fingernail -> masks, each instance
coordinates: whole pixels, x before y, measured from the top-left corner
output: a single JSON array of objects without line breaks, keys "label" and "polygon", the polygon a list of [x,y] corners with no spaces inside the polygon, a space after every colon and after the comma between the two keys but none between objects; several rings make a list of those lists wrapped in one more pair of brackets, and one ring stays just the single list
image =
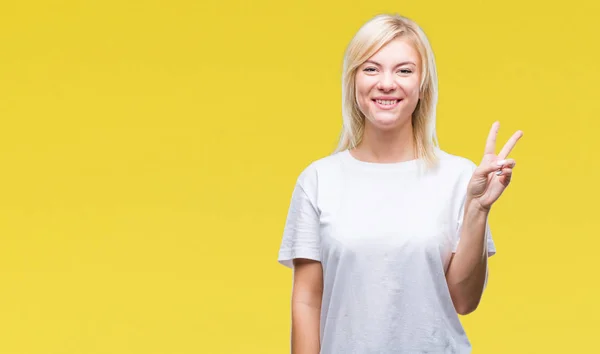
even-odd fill
[{"label": "fingernail", "polygon": [[497,165],[500,166],[504,165],[506,162],[506,160],[499,160],[498,162],[497,160]]},{"label": "fingernail", "polygon": [[498,176],[502,174],[502,170],[498,170],[498,172],[497,170],[495,174]]}]

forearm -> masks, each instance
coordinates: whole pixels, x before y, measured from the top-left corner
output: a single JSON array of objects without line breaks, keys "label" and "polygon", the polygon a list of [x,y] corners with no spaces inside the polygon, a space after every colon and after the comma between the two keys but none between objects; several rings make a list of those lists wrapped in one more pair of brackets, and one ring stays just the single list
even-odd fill
[{"label": "forearm", "polygon": [[486,225],[489,213],[489,210],[482,208],[475,202],[467,201],[461,231],[459,245],[452,259],[446,276],[451,296],[458,313],[465,315],[475,310],[478,305],[484,290],[487,274],[487,265],[488,253],[486,235]]},{"label": "forearm", "polygon": [[292,333],[291,354],[318,354],[320,351],[320,304],[312,304],[299,301],[294,301],[292,304]]}]

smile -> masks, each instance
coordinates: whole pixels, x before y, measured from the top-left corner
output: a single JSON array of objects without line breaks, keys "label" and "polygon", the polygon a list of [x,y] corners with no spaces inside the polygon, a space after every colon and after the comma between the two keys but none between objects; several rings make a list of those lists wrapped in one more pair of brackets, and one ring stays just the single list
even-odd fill
[{"label": "smile", "polygon": [[401,101],[403,101],[401,99],[387,100],[374,99],[373,102],[375,103],[378,108],[386,110],[392,109],[396,107],[399,103]]}]

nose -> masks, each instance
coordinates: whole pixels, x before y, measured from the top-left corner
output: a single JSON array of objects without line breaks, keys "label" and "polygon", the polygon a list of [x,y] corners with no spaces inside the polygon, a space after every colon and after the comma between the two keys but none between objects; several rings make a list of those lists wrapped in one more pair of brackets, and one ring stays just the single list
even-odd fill
[{"label": "nose", "polygon": [[392,75],[385,73],[384,74],[380,76],[380,79],[378,83],[378,89],[387,92],[394,90],[396,87],[396,85]]}]

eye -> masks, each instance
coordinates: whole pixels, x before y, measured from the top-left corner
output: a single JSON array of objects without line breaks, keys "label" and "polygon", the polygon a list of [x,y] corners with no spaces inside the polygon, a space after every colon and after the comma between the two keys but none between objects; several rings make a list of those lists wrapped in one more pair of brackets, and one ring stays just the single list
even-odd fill
[{"label": "eye", "polygon": [[376,68],[372,67],[368,67],[363,70],[365,72],[371,73],[376,71]]},{"label": "eye", "polygon": [[409,74],[413,72],[411,69],[408,69],[404,68],[406,69],[401,69],[400,68],[399,73],[404,74]]}]

